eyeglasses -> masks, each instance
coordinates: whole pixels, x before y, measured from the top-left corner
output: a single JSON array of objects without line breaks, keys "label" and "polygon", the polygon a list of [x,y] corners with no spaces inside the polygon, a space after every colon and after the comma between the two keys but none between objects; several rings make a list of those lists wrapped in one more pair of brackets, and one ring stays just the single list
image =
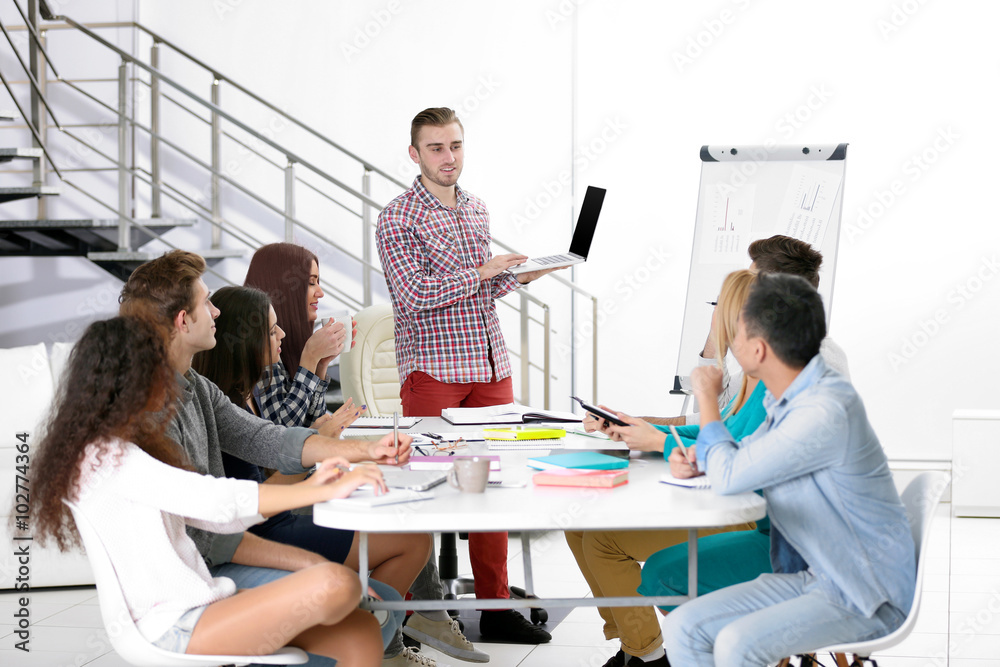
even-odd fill
[{"label": "eyeglasses", "polygon": [[467,447],[467,443],[465,443],[463,437],[459,437],[458,440],[450,442],[438,441],[434,442],[435,451],[447,451],[452,452],[458,449]]}]

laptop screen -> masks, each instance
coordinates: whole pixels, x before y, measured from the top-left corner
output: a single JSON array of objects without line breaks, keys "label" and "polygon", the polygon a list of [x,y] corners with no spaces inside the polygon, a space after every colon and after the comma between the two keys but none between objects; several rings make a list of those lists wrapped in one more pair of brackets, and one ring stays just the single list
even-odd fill
[{"label": "laptop screen", "polygon": [[588,257],[590,247],[604,200],[606,189],[592,186],[588,186],[580,211],[574,234],[570,248],[570,252],[585,258]]}]

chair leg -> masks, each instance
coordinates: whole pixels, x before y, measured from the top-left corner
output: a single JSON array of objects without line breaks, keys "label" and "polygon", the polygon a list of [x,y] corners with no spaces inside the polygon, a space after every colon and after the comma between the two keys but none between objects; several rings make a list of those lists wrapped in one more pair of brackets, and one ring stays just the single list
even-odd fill
[{"label": "chair leg", "polygon": [[789,667],[790,663],[790,658],[786,657],[779,662],[777,667]]},{"label": "chair leg", "polygon": [[[849,667],[845,654],[841,653],[836,653],[835,657],[838,667]],[[855,660],[856,663],[856,657]]]}]

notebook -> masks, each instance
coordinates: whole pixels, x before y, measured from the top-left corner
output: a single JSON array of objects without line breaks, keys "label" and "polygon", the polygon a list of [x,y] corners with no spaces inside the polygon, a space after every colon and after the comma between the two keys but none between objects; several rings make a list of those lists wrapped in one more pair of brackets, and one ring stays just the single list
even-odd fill
[{"label": "notebook", "polygon": [[500,440],[504,441],[525,440],[556,439],[565,437],[566,429],[526,425],[501,428],[491,428],[483,429],[483,435],[486,440]]},{"label": "notebook", "polygon": [[509,424],[543,422],[582,422],[583,418],[571,412],[540,410],[511,403],[505,405],[470,408],[450,408],[442,409],[441,417],[453,425],[482,424]]},{"label": "notebook", "polygon": [[628,470],[601,470],[553,469],[540,472],[533,475],[534,485],[551,486],[591,487],[598,488],[612,488],[628,483]]},{"label": "notebook", "polygon": [[580,211],[569,251],[564,254],[558,254],[529,259],[523,264],[507,269],[511,274],[517,274],[549,268],[558,268],[586,262],[606,192],[603,188],[588,186]]},{"label": "notebook", "polygon": [[[360,417],[350,424],[350,428],[393,428],[393,418],[390,416],[376,417]],[[422,419],[418,417],[398,417],[398,429],[408,429],[412,427]]]},{"label": "notebook", "polygon": [[489,451],[537,450],[564,449],[565,443],[563,439],[541,439],[539,440],[501,441],[488,441],[488,447]]},{"label": "notebook", "polygon": [[[410,470],[427,470],[448,471],[452,469],[455,460],[455,456],[443,455],[412,455],[409,460],[409,464]],[[499,456],[486,456],[490,461],[490,470],[497,471],[501,469],[501,461]]]},{"label": "notebook", "polygon": [[592,451],[577,451],[579,452],[564,453],[541,457],[532,458],[527,461],[527,466],[538,469],[573,469],[614,470],[627,468],[629,464],[628,459]]},{"label": "notebook", "polygon": [[704,489],[712,488],[709,478],[705,475],[682,479],[674,477],[671,473],[661,476],[659,481],[663,483],[687,488]]}]

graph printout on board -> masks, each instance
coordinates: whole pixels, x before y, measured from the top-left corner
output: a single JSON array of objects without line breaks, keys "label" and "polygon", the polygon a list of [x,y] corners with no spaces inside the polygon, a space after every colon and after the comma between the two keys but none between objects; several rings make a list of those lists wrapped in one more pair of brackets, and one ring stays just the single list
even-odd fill
[{"label": "graph printout on board", "polygon": [[800,165],[794,165],[779,217],[779,223],[783,225],[783,229],[776,229],[774,233],[780,233],[804,241],[817,248],[822,247],[833,212],[833,208],[843,179],[841,175]]}]

